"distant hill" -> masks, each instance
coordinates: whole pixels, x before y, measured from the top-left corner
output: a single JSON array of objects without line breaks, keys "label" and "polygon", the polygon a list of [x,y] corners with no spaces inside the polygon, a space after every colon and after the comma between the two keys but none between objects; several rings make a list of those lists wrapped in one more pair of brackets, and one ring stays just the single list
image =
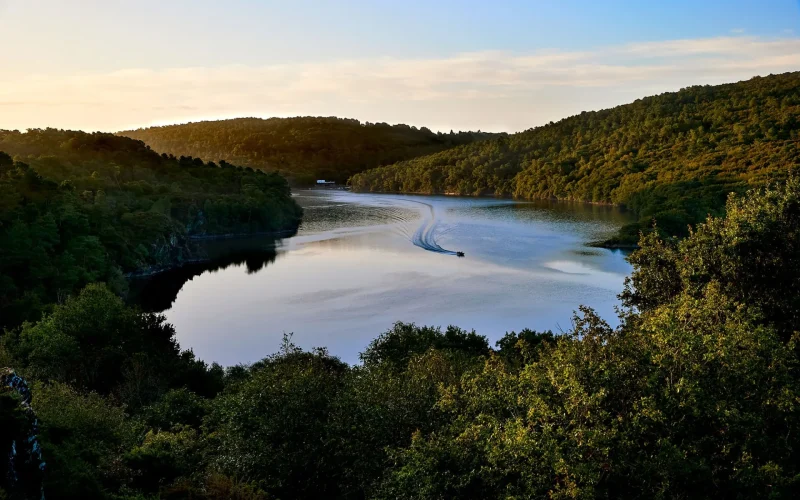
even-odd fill
[{"label": "distant hill", "polygon": [[356,174],[351,181],[352,188],[361,191],[513,196],[522,199],[548,198],[622,204],[639,214],[640,222],[624,229],[616,243],[636,242],[639,229],[650,227],[653,217],[668,234],[686,235],[688,224],[704,220],[708,214],[722,214],[727,194],[780,179],[800,164],[800,73],[794,72],[716,86],[697,86],[638,100],[632,103],[597,112],[587,112],[520,133],[464,146]]},{"label": "distant hill", "polygon": [[208,121],[124,131],[117,134],[143,141],[156,151],[179,155],[187,155],[215,161],[222,160],[259,169],[277,171],[299,184],[311,184],[317,179],[334,180],[343,184],[352,175],[367,169],[437,152],[495,135],[481,132],[435,133],[424,127],[420,129],[406,125],[389,125],[385,123],[362,123],[357,120],[331,117],[297,117],[293,118],[244,118],[215,121]]}]

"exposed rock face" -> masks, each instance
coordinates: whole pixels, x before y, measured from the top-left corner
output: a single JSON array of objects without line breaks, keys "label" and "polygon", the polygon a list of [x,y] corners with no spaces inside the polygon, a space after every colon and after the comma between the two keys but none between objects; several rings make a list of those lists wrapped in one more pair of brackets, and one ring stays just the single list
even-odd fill
[{"label": "exposed rock face", "polygon": [[[40,498],[44,500],[43,475],[46,468],[38,438],[38,420],[31,406],[32,395],[26,381],[9,368],[0,369],[0,381],[6,393],[16,393],[18,397],[11,399],[4,399],[0,405],[0,409],[5,414],[3,420],[7,427],[1,431],[4,446],[8,446],[8,455],[7,474],[5,485],[9,491],[25,498]],[[16,402],[15,408],[6,403],[12,401]]]}]

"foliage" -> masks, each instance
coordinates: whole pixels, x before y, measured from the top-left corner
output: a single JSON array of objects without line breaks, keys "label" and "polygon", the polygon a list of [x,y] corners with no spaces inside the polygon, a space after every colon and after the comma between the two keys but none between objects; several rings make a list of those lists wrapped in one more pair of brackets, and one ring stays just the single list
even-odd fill
[{"label": "foliage", "polygon": [[471,356],[488,354],[489,348],[486,338],[477,334],[475,331],[467,332],[455,326],[449,326],[443,334],[440,328],[424,327],[398,322],[392,328],[373,340],[365,352],[361,354],[360,359],[367,365],[384,364],[393,364],[404,368],[412,357],[422,354],[431,349],[459,351]]},{"label": "foliage", "polygon": [[522,199],[549,198],[623,204],[639,215],[640,222],[626,228],[611,243],[635,243],[640,229],[649,229],[654,217],[665,234],[686,236],[688,225],[704,220],[708,214],[722,215],[727,194],[781,179],[800,162],[798,144],[800,129],[800,73],[789,73],[718,86],[697,86],[640,100],[608,110],[587,112],[510,136],[474,143],[356,174],[350,181],[353,189],[361,191],[511,196]]},{"label": "foliage", "polygon": [[634,269],[622,297],[626,305],[647,311],[669,301],[682,291],[700,298],[710,283],[715,283],[735,301],[752,307],[761,312],[761,322],[771,325],[786,339],[800,330],[800,294],[798,290],[800,273],[800,179],[791,176],[783,186],[766,188],[740,197],[734,196],[727,202],[727,218],[710,218],[678,244],[670,240],[664,241],[655,234],[643,237],[640,251],[634,254],[631,259]]},{"label": "foliage", "polygon": [[175,483],[177,479],[190,476],[201,467],[202,457],[200,450],[197,430],[187,427],[178,426],[169,431],[148,431],[142,440],[141,444],[135,446],[125,454],[124,462],[132,470],[130,487],[135,490],[142,491],[149,494],[153,494]]},{"label": "foliage", "polygon": [[125,305],[122,300],[102,285],[89,285],[75,298],[71,298],[35,325],[29,323],[24,326],[19,338],[18,358],[28,360],[28,370],[34,378],[70,383],[72,386],[108,394],[116,387],[126,391],[126,399],[131,402],[146,400],[152,392],[161,392],[168,381],[155,377],[167,371],[178,356],[178,346],[174,339],[174,329],[159,315],[142,315]]},{"label": "foliage", "polygon": [[503,359],[507,366],[511,368],[516,367],[518,368],[538,359],[540,351],[545,345],[551,344],[555,341],[555,337],[552,331],[539,332],[528,329],[524,329],[518,333],[516,332],[507,332],[506,335],[496,342],[497,350],[497,355]]},{"label": "foliage", "polygon": [[[79,295],[53,307],[41,320],[5,334],[3,356],[20,364],[20,371],[37,379],[32,404],[39,418],[47,471],[44,490],[50,498],[196,498],[200,499],[333,498],[795,498],[800,490],[800,354],[798,347],[800,180],[790,177],[785,183],[728,198],[725,218],[710,217],[680,242],[654,231],[642,235],[641,248],[630,257],[635,268],[624,293],[619,325],[613,328],[589,308],[581,307],[570,330],[561,335],[527,330],[507,333],[492,350],[483,336],[453,327],[445,329],[399,323],[377,337],[362,354],[363,364],[349,367],[323,349],[301,350],[287,336],[280,352],[251,365],[223,369],[196,359],[190,350],[181,352],[164,318],[128,307],[104,285],[89,285]],[[4,443],[19,429],[14,398],[0,393]]]},{"label": "foliage", "polygon": [[126,483],[131,471],[121,468],[118,459],[119,450],[134,445],[136,438],[135,429],[127,419],[124,410],[114,405],[97,393],[83,394],[65,384],[56,383],[51,385],[38,384],[33,389],[33,406],[41,423],[42,444],[48,466],[45,481],[45,494],[51,498],[104,498],[108,487]]},{"label": "foliage", "polygon": [[334,457],[334,450],[326,431],[328,410],[341,389],[348,366],[323,352],[306,353],[287,343],[281,354],[266,359],[253,368],[247,381],[234,387],[231,392],[221,395],[215,403],[208,423],[216,429],[213,445],[219,452],[214,459],[216,468],[232,477],[246,477],[277,497],[316,498],[329,496],[337,491],[335,472],[339,466]]},{"label": "foliage", "polygon": [[481,357],[469,352],[447,349],[431,349],[410,357],[405,365],[401,366],[390,361],[353,368],[332,408],[328,431],[335,446],[337,461],[340,465],[339,477],[340,497],[349,498],[374,497],[390,468],[388,449],[408,446],[414,433],[418,431],[432,432],[446,421],[436,405],[441,387],[457,383],[463,374],[480,367]]},{"label": "foliage", "polygon": [[788,496],[796,487],[795,444],[791,438],[799,423],[797,409],[796,353],[769,330],[749,324],[747,312],[731,306],[729,300],[711,288],[702,301],[685,297],[647,317],[641,328],[611,330],[589,311],[577,318],[575,330],[544,351],[540,360],[513,374],[496,358],[488,361],[482,373],[470,376],[444,394],[439,405],[451,414],[451,424],[433,434],[417,434],[411,446],[394,452],[395,468],[383,491],[385,497],[422,498],[552,497],[557,498],[629,497],[727,497]]},{"label": "foliage", "polygon": [[181,426],[186,426],[199,429],[209,409],[208,401],[185,388],[171,390],[164,394],[162,398],[150,406],[143,409],[142,415],[148,427],[158,430],[169,430]]},{"label": "foliage", "polygon": [[357,120],[331,117],[295,117],[266,119],[250,118],[200,122],[124,131],[118,134],[143,141],[155,150],[175,154],[222,160],[259,169],[280,172],[300,184],[311,184],[320,178],[344,183],[352,175],[367,169],[439,151],[493,135],[479,132],[435,133],[424,127],[419,129],[406,125],[389,125],[385,123],[362,123]]},{"label": "foliage", "polygon": [[89,283],[103,281],[115,292],[125,292],[124,273],[157,270],[194,259],[198,256],[189,238],[205,235],[278,231],[296,228],[302,211],[291,198],[287,182],[282,177],[224,164],[217,165],[189,157],[178,158],[156,154],[139,141],[107,134],[35,129],[26,133],[0,130],[0,174],[0,327],[14,327],[26,320],[36,320],[49,304],[63,300]]},{"label": "foliage", "polygon": [[[174,329],[159,315],[142,313],[126,305],[103,285],[92,284],[85,288],[77,297],[69,299],[36,324],[25,323],[18,340],[8,332],[3,340],[16,347],[17,361],[24,364],[24,372],[40,382],[34,389],[33,406],[42,425],[42,440],[49,466],[45,487],[51,497],[105,498],[112,492],[130,487],[150,494],[195,470],[200,461],[199,430],[208,409],[208,401],[184,388],[193,386],[198,394],[216,394],[215,369],[195,360],[191,352],[180,352],[174,337]],[[210,379],[213,386],[205,387]]]}]

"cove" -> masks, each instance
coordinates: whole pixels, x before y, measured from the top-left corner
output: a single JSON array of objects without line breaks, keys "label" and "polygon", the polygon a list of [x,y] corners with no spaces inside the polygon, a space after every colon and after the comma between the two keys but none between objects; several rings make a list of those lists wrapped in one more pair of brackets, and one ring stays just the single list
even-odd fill
[{"label": "cove", "polygon": [[358,362],[358,355],[372,339],[398,321],[474,329],[494,342],[507,331],[527,328],[559,332],[570,328],[572,314],[580,304],[592,307],[613,325],[617,297],[630,270],[623,251],[588,247],[586,243],[606,238],[633,218],[618,207],[552,201],[528,202],[488,198],[362,194],[331,190],[306,190],[293,193],[306,212],[298,234],[284,239],[263,238],[210,242],[210,252],[216,256],[210,263],[193,265],[133,283],[134,295],[144,309],[162,311],[176,328],[181,347],[192,348],[198,357],[225,365],[254,362],[277,351],[284,333],[293,333],[293,342],[304,348],[325,347],[348,363]]}]

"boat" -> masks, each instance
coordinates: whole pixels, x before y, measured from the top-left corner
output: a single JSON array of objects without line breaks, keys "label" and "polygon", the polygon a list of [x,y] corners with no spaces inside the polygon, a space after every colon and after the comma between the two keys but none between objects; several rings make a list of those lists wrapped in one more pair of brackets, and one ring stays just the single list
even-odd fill
[{"label": "boat", "polygon": [[464,252],[460,251],[457,251],[456,254],[458,257],[463,257],[465,256]]}]

